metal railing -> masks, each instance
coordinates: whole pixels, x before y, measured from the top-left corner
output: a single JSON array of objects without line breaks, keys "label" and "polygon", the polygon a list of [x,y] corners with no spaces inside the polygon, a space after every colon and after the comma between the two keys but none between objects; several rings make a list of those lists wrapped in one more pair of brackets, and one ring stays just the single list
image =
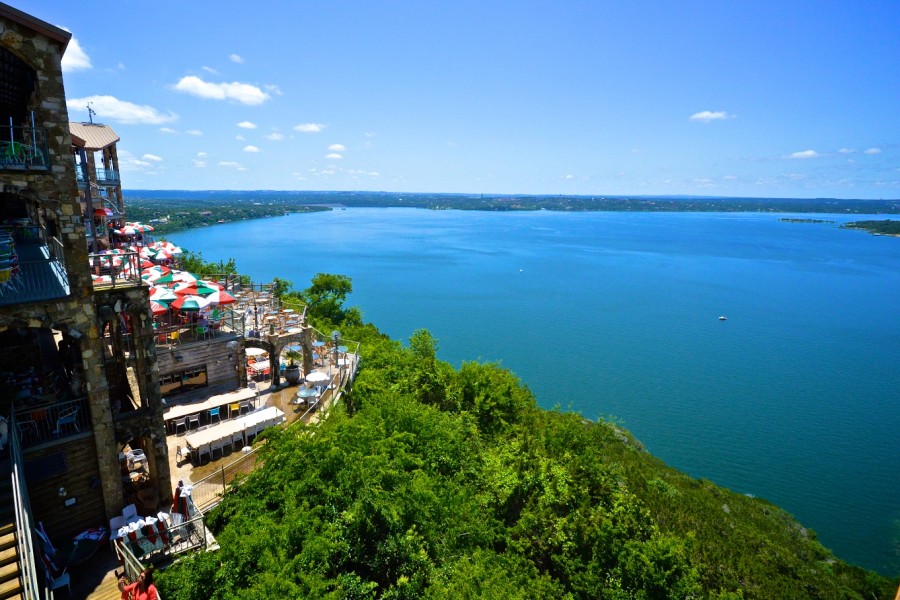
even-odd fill
[{"label": "metal railing", "polygon": [[[94,179],[99,185],[113,184],[120,183],[120,178],[119,171],[113,169],[95,168]],[[76,165],[76,172],[77,182],[81,184],[85,184],[84,174],[84,170],[80,165]]]},{"label": "metal railing", "polygon": [[245,315],[230,309],[224,309],[218,308],[220,315],[216,320],[209,316],[206,332],[198,334],[195,326],[170,321],[173,317],[178,321],[178,315],[154,317],[155,324],[154,328],[157,346],[177,346],[219,339],[223,337],[243,337],[244,329]]},{"label": "metal railing", "polygon": [[35,241],[16,243],[17,258],[13,264],[8,278],[0,287],[0,305],[9,305],[68,297],[70,293],[70,287],[63,257],[61,244],[54,238],[50,238],[48,246]]},{"label": "metal railing", "polygon": [[44,170],[48,169],[50,164],[46,129],[42,127],[18,126],[0,127],[0,135],[9,139],[0,139],[0,169],[39,169]]},{"label": "metal railing", "polygon": [[[16,526],[17,530],[17,545],[20,580],[23,588],[22,597],[29,600],[39,600],[41,594],[37,579],[37,570],[35,562],[35,546],[32,537],[32,517],[23,468],[22,451],[18,436],[12,434],[10,441],[10,448],[12,468],[12,484]],[[16,419],[13,413],[9,424],[12,431],[16,431]]]},{"label": "metal railing", "polygon": [[86,397],[80,399],[60,402],[46,406],[22,407],[15,410],[15,426],[16,438],[21,440],[22,447],[29,447],[74,436],[91,430]]},{"label": "metal railing", "polygon": [[205,513],[217,505],[230,486],[239,475],[247,475],[255,469],[258,463],[257,447],[230,463],[224,465],[217,471],[200,480],[192,485],[191,497],[197,509]]},{"label": "metal railing", "polygon": [[141,285],[143,281],[141,277],[141,259],[139,253],[131,251],[116,253],[92,253],[88,254],[90,269],[94,278],[93,283],[94,289]]}]

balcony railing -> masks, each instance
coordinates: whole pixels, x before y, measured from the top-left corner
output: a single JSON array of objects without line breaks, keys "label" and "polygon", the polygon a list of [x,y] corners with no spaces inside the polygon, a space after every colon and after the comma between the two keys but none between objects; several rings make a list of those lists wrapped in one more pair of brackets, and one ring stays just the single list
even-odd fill
[{"label": "balcony railing", "polygon": [[47,170],[50,165],[46,130],[42,127],[19,126],[0,128],[0,138],[6,138],[0,140],[0,169],[34,169]]},{"label": "balcony railing", "polygon": [[[95,168],[93,181],[99,185],[111,185],[120,184],[120,176],[118,171],[113,169]],[[84,171],[81,165],[76,165],[76,176],[78,184],[85,184]]]},{"label": "balcony railing", "polygon": [[30,447],[91,431],[86,397],[84,398],[47,405],[39,405],[20,407],[16,408],[16,427],[19,438],[23,447]]},{"label": "balcony railing", "polygon": [[89,254],[89,264],[93,279],[93,285],[94,289],[142,285],[140,264],[141,260],[139,252],[130,252]]},{"label": "balcony railing", "polygon": [[7,277],[0,285],[0,306],[55,299],[66,297],[71,293],[64,258],[62,243],[57,239],[51,237],[46,244],[40,242],[36,233],[35,239],[27,241],[17,241],[15,246],[16,260],[8,265],[9,272]]}]

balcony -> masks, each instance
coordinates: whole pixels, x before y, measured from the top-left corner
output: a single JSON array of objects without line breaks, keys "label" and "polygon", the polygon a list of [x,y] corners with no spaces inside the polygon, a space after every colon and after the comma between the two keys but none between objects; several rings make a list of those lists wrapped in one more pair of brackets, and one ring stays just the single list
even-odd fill
[{"label": "balcony", "polygon": [[[104,186],[121,185],[120,176],[117,170],[111,169],[97,168],[94,173],[93,182],[99,186]],[[83,187],[87,185],[84,175],[84,170],[80,165],[76,165],[76,178],[79,186]]]},{"label": "balcony", "polygon": [[18,406],[15,415],[19,438],[23,447],[27,448],[77,435],[91,430],[86,398],[47,404],[35,403],[24,406]]},{"label": "balcony", "polygon": [[0,306],[4,306],[64,298],[70,295],[70,287],[65,266],[62,242],[53,237],[45,244],[39,238],[39,231],[35,226],[16,231],[15,258],[0,264],[0,274],[8,269],[8,275],[0,284]]},{"label": "balcony", "polygon": [[0,170],[36,170],[45,171],[49,170],[50,164],[47,142],[46,130],[41,127],[12,127],[4,129],[4,133],[12,139],[0,140]]},{"label": "balcony", "polygon": [[132,287],[142,285],[143,281],[141,277],[141,259],[139,253],[131,251],[126,252],[110,251],[100,253],[92,253],[88,255],[90,268],[93,275],[92,282],[95,290],[122,287]]}]

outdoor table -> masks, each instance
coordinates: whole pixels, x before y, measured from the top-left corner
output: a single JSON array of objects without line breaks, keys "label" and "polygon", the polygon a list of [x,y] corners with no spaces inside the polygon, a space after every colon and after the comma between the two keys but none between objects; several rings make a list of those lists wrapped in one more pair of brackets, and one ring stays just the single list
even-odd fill
[{"label": "outdoor table", "polygon": [[193,414],[207,411],[210,409],[244,401],[252,399],[256,397],[256,392],[249,388],[243,388],[230,392],[213,396],[202,402],[190,404],[176,405],[164,412],[164,421],[169,422],[179,418]]},{"label": "outdoor table", "polygon": [[246,414],[241,417],[223,422],[217,425],[193,432],[185,437],[185,444],[194,457],[203,446],[221,440],[230,440],[236,433],[245,432],[252,427],[262,426],[262,429],[282,422],[284,413],[276,407],[267,407]]}]

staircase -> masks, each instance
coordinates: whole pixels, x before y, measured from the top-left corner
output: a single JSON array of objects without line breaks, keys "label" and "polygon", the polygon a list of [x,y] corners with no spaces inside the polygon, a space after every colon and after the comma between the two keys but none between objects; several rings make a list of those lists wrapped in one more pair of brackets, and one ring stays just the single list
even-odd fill
[{"label": "staircase", "polygon": [[12,486],[10,474],[9,461],[7,460],[0,463],[0,600],[23,598],[23,588],[20,576],[17,533],[15,519]]}]

